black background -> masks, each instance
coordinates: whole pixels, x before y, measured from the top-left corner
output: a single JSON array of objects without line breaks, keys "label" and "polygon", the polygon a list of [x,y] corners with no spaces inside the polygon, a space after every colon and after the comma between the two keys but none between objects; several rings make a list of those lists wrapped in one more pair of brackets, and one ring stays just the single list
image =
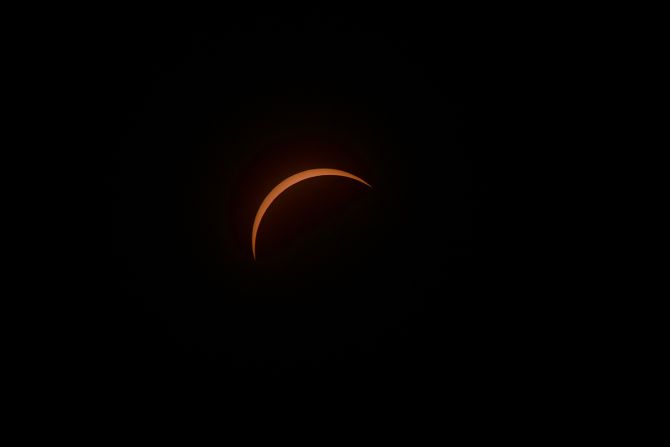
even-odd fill
[{"label": "black background", "polygon": [[[111,383],[125,388],[192,393],[216,390],[233,393],[260,387],[272,388],[377,386],[410,389],[424,387],[463,397],[506,391],[503,383],[519,372],[515,330],[522,302],[506,284],[515,271],[513,242],[506,233],[510,215],[493,206],[508,151],[515,145],[502,131],[513,110],[499,101],[515,63],[498,36],[511,32],[493,19],[483,23],[455,9],[434,10],[332,11],[324,8],[247,10],[237,7],[199,17],[178,12],[142,14],[102,22],[86,55],[92,60],[86,111],[95,124],[92,139],[102,155],[101,174],[109,195],[103,204],[103,234],[96,236],[92,299],[101,306],[87,306],[86,323],[92,336],[80,353],[82,360],[95,357]],[[258,238],[258,261],[251,257],[250,236],[254,215],[263,198],[279,181],[299,171],[319,167],[339,168],[364,178],[372,189],[343,178],[327,177],[305,181],[278,198],[265,217]]]}]

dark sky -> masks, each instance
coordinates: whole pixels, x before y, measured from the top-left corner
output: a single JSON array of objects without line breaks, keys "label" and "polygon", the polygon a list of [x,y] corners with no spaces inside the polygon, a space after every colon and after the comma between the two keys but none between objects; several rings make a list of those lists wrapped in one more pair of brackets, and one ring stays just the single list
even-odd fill
[{"label": "dark sky", "polygon": [[[223,389],[250,383],[357,383],[367,380],[387,383],[433,383],[448,378],[462,390],[488,378],[487,371],[507,357],[498,341],[506,329],[498,284],[506,272],[497,250],[502,237],[490,204],[496,156],[491,146],[494,129],[487,128],[490,99],[485,93],[500,81],[492,71],[506,68],[490,59],[495,33],[486,34],[455,10],[405,11],[236,10],[223,10],[204,19],[177,13],[142,15],[102,28],[92,49],[101,61],[90,93],[104,155],[104,178],[111,196],[103,274],[97,288],[104,310],[89,320],[100,336],[92,349],[123,380],[136,387],[168,385],[184,389],[214,382]],[[301,170],[323,167],[342,169],[366,179],[373,189],[342,178],[311,179],[293,187],[275,202],[264,219],[258,240],[258,263],[251,258],[250,235],[254,215],[265,195],[281,180]]]}]

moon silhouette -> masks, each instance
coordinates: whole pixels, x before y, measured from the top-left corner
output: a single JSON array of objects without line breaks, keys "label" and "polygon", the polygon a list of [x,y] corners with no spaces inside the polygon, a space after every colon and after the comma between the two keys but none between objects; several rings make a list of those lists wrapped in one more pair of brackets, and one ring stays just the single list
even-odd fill
[{"label": "moon silhouette", "polygon": [[321,168],[319,169],[313,169],[302,171],[287,178],[274,187],[262,202],[256,214],[253,225],[251,241],[253,257],[256,260],[256,238],[261,221],[268,208],[277,197],[290,187],[304,180],[315,177],[324,176],[337,176],[349,178],[371,187],[372,186],[362,179],[348,172],[335,169]]}]

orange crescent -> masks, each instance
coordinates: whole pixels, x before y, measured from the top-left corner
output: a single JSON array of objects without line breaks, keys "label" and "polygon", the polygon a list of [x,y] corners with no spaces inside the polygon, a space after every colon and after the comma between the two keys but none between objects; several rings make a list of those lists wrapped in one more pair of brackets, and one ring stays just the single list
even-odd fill
[{"label": "orange crescent", "polygon": [[362,179],[345,171],[335,169],[321,168],[319,169],[312,169],[300,172],[289,177],[281,182],[270,191],[261,204],[256,214],[253,226],[251,239],[253,258],[256,259],[256,238],[261,221],[268,208],[279,195],[292,186],[304,180],[315,177],[322,176],[339,176],[353,179],[370,187],[372,186]]}]

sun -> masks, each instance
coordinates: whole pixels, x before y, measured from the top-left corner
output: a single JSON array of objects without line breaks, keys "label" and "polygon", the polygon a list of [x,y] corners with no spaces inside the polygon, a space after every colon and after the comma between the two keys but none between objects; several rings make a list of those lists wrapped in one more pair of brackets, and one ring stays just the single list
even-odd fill
[{"label": "sun", "polygon": [[294,185],[304,180],[315,177],[324,176],[338,176],[353,179],[371,188],[371,185],[359,177],[345,171],[335,169],[323,168],[304,170],[287,178],[274,187],[265,198],[262,202],[256,214],[253,225],[251,239],[252,252],[254,260],[256,260],[256,240],[261,221],[267,210],[276,198],[289,188]]}]

